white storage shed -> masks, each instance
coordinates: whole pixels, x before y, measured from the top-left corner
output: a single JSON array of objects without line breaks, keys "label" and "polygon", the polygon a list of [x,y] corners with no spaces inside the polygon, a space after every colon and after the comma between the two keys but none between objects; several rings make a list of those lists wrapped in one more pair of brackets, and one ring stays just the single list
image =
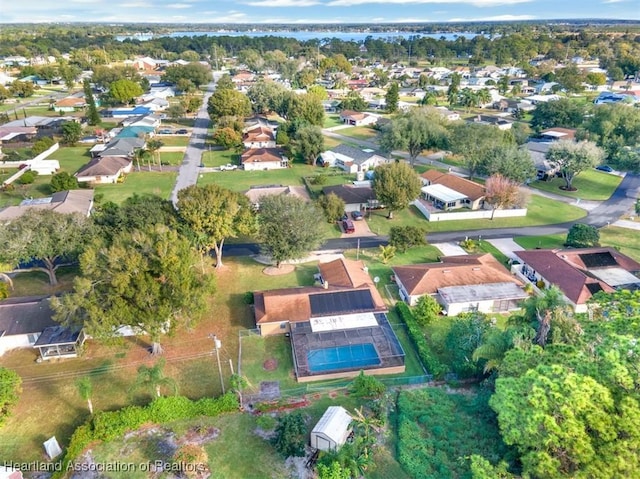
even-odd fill
[{"label": "white storage shed", "polygon": [[340,448],[346,441],[351,432],[351,426],[352,418],[344,408],[339,406],[331,406],[325,412],[311,432],[310,443],[312,447],[323,451],[336,450]]}]

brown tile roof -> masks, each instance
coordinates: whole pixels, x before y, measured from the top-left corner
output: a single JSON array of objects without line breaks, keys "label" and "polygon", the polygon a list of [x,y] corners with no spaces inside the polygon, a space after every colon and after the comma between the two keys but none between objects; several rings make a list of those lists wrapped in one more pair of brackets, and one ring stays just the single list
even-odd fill
[{"label": "brown tile roof", "polygon": [[342,259],[324,263],[320,263],[318,267],[323,278],[329,284],[326,289],[322,286],[303,287],[254,292],[254,311],[257,324],[276,322],[299,322],[308,321],[311,317],[311,308],[309,296],[340,291],[365,289],[370,291],[376,310],[382,311],[387,309],[382,298],[368,274],[364,269],[364,262]]},{"label": "brown tile roof", "polygon": [[243,136],[243,142],[256,142],[274,140],[274,135],[272,130],[263,126],[259,125],[252,128],[246,132]]},{"label": "brown tile roof", "polygon": [[101,157],[95,158],[79,169],[75,174],[76,177],[97,176],[110,176],[114,175],[131,164],[131,160],[129,158],[117,156],[105,156]]},{"label": "brown tile roof", "polygon": [[477,285],[481,284],[509,282],[519,285],[523,284],[490,254],[447,256],[441,258],[441,262],[398,266],[393,268],[395,276],[402,284],[410,295],[414,296],[428,294],[435,294],[440,288],[454,286]]},{"label": "brown tile roof", "polygon": [[84,98],[70,97],[66,97],[56,102],[55,105],[59,107],[82,107],[86,105],[86,102]]},{"label": "brown tile roof", "polygon": [[253,149],[250,149],[244,152],[241,156],[241,163],[278,162],[282,161],[283,157],[283,150],[278,148],[257,148]]},{"label": "brown tile roof", "polygon": [[348,110],[343,110],[340,114],[340,118],[348,118],[357,121],[364,119],[367,115],[365,113]]},{"label": "brown tile roof", "polygon": [[609,285],[590,276],[565,260],[559,254],[560,250],[532,250],[528,251],[518,251],[514,252],[523,262],[546,280],[558,287],[567,298],[575,304],[584,304],[592,295],[588,285],[599,285],[604,291],[609,292],[615,291]]},{"label": "brown tile roof", "polygon": [[460,193],[466,195],[470,200],[474,201],[485,196],[486,192],[484,186],[461,177],[447,173],[443,173],[436,170],[429,170],[420,175],[431,184],[440,184]]}]

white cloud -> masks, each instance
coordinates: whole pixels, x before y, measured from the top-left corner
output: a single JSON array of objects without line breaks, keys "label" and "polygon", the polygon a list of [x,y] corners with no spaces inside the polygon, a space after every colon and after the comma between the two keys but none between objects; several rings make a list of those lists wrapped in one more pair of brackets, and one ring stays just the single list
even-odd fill
[{"label": "white cloud", "polygon": [[191,4],[183,3],[175,3],[171,4],[167,4],[166,7],[166,8],[173,9],[187,9],[192,7],[192,5]]},{"label": "white cloud", "polygon": [[247,1],[241,2],[249,6],[262,7],[267,7],[271,8],[276,7],[282,7],[286,8],[295,7],[306,7],[320,4],[319,0],[259,0],[255,1]]},{"label": "white cloud", "polygon": [[534,0],[332,0],[326,5],[331,6],[337,6],[348,7],[366,4],[448,4],[470,4],[479,7],[488,7],[526,3]]},{"label": "white cloud", "polygon": [[487,21],[518,21],[533,20],[537,17],[530,15],[495,15],[497,16],[492,16],[476,18],[452,18],[447,21],[452,22],[464,22]]},{"label": "white cloud", "polygon": [[153,6],[147,2],[141,1],[134,1],[132,2],[122,3],[118,4],[119,7],[124,8],[147,8]]},{"label": "white cloud", "polygon": [[625,1],[626,0],[606,0],[603,2],[602,3],[606,4],[621,3]]}]

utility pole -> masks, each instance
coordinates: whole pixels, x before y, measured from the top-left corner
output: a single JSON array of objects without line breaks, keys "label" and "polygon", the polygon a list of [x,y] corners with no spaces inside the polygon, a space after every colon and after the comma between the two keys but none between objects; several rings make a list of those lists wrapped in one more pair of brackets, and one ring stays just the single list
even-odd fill
[{"label": "utility pole", "polygon": [[221,364],[220,360],[219,351],[222,346],[221,342],[217,337],[217,335],[213,334],[209,335],[209,336],[214,342],[214,347],[216,352],[218,371],[219,369],[219,375],[221,386],[222,393],[225,394],[224,380],[223,379]]}]

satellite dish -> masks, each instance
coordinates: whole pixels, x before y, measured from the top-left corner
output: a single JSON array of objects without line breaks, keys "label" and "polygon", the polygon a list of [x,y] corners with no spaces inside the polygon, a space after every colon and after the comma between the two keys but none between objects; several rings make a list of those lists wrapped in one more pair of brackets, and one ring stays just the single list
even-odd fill
[{"label": "satellite dish", "polygon": [[379,283],[380,279],[377,275],[376,277],[373,278],[374,283],[377,283],[375,284]]}]

